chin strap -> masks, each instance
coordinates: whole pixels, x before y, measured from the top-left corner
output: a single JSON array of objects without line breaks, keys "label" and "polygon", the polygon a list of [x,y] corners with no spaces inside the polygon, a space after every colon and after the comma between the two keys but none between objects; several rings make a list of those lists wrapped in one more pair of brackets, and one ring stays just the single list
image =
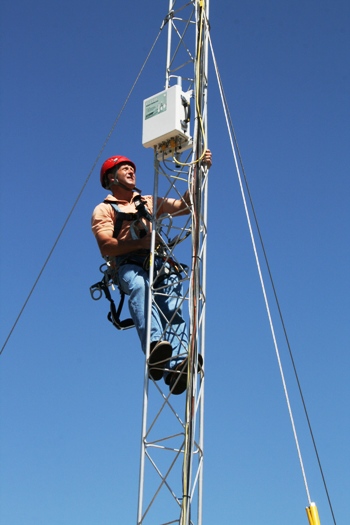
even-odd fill
[{"label": "chin strap", "polygon": [[111,186],[115,185],[119,186],[124,189],[128,191],[136,192],[141,193],[141,190],[135,187],[134,187],[131,191],[129,187],[128,187],[122,183],[117,179],[117,177],[116,175],[112,183],[111,181],[107,189],[111,189]]}]

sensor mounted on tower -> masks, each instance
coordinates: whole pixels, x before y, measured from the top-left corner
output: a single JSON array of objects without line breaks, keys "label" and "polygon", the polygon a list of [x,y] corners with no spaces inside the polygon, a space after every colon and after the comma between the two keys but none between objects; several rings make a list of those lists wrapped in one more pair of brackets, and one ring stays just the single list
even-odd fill
[{"label": "sensor mounted on tower", "polygon": [[158,158],[166,158],[177,154],[192,147],[192,139],[190,135],[190,104],[191,92],[187,93],[182,92],[181,85],[175,85],[155,95],[144,100],[143,105],[143,124],[142,143],[144,147],[149,148],[150,147],[155,148]]}]

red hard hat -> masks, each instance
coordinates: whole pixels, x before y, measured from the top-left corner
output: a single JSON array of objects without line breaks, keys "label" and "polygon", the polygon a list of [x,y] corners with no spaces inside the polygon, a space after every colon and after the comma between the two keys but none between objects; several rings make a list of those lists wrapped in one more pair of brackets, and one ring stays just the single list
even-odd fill
[{"label": "red hard hat", "polygon": [[104,176],[108,170],[109,170],[119,164],[124,163],[130,164],[133,168],[136,173],[136,166],[131,160],[124,156],[117,155],[107,159],[102,165],[100,172],[100,179],[101,185],[105,188]]}]

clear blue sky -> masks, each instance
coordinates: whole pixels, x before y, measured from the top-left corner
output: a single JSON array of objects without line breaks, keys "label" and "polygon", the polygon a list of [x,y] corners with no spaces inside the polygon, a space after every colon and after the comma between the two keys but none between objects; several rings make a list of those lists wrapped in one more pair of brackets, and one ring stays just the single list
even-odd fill
[{"label": "clear blue sky", "polygon": [[[212,39],[308,410],[338,525],[350,524],[350,430],[349,411],[350,389],[349,171],[350,161],[350,3],[344,0],[264,2],[253,0],[234,2],[211,0]],[[118,333],[105,319],[107,304],[90,300],[89,286],[98,280],[99,253],[89,227],[92,208],[104,198],[96,168],[62,237],[0,359],[1,389],[0,478],[1,496],[0,525],[128,525],[136,522],[137,494],[142,394],[143,358],[135,332]],[[168,1],[132,2],[64,0],[60,2],[6,0],[1,6],[1,193],[0,197],[1,237],[1,346],[6,338],[82,186],[154,40],[168,8]],[[213,68],[210,60],[209,97],[209,144],[215,159],[210,176],[206,384],[204,524],[238,525],[306,525],[307,502],[260,288]],[[131,157],[138,164],[138,185],[146,193],[152,192],[153,154],[141,145],[142,100],[163,89],[166,41],[164,32],[102,157],[120,153]],[[322,525],[333,524],[283,338],[278,335],[312,499],[317,502]]]}]

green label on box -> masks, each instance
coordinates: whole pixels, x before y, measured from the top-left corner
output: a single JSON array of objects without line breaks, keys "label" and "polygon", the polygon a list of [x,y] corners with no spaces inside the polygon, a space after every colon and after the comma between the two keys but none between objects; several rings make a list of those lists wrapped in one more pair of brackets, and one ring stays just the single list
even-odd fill
[{"label": "green label on box", "polygon": [[145,120],[149,119],[165,111],[166,111],[167,107],[167,94],[168,93],[164,92],[150,99],[145,102]]}]

